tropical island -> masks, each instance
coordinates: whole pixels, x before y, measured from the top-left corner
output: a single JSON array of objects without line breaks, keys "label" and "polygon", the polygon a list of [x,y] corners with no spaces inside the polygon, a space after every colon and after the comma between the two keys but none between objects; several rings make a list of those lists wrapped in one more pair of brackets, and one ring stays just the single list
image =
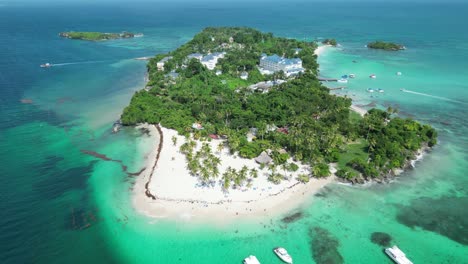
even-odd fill
[{"label": "tropical island", "polygon": [[373,49],[381,49],[389,51],[397,51],[407,49],[402,45],[398,44],[389,42],[377,41],[373,42],[371,42],[367,44],[367,47]]},{"label": "tropical island", "polygon": [[327,45],[333,46],[336,47],[338,43],[337,43],[336,39],[326,39],[322,41],[322,44]]},{"label": "tropical island", "polygon": [[154,56],[148,64],[149,81],[145,89],[135,93],[129,105],[124,109],[121,119],[123,125],[154,124],[152,131],[159,136],[158,153],[153,155],[157,161],[152,170],[135,189],[146,196],[161,203],[186,203],[186,210],[195,203],[213,206],[235,201],[242,206],[266,199],[272,200],[308,193],[308,189],[329,183],[332,174],[352,183],[385,178],[408,166],[422,149],[436,144],[437,132],[428,125],[423,125],[413,120],[394,117],[396,112],[392,109],[383,110],[373,109],[363,116],[351,111],[351,99],[333,95],[317,79],[318,68],[316,51],[317,43],[277,37],[248,28],[210,28],[203,30],[190,41],[171,53]]},{"label": "tropical island", "polygon": [[73,32],[63,32],[59,33],[60,38],[61,37],[78,40],[97,41],[111,40],[118,39],[131,38],[143,36],[143,34],[139,33],[138,34],[129,32],[116,33],[112,33],[90,32],[75,32],[71,31]]}]

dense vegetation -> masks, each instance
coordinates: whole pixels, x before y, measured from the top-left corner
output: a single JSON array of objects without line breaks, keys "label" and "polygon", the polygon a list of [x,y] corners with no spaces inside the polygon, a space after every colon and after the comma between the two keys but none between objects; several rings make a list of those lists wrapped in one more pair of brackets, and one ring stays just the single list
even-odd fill
[{"label": "dense vegetation", "polygon": [[376,49],[381,49],[385,50],[392,51],[404,50],[405,48],[404,46],[399,44],[387,42],[379,41],[374,41],[376,42],[371,42],[367,44],[368,49],[369,48]]},{"label": "dense vegetation", "polygon": [[322,44],[326,45],[337,46],[337,42],[336,39],[326,39],[322,41]]},{"label": "dense vegetation", "polygon": [[125,38],[131,38],[136,37],[134,33],[127,32],[117,33],[112,33],[90,32],[61,32],[63,33],[59,33],[59,36],[71,39],[73,39],[95,41],[107,40]]},{"label": "dense vegetation", "polygon": [[[122,117],[123,124],[130,125],[145,122],[157,124],[177,130],[181,134],[193,133],[195,140],[214,134],[226,137],[230,151],[246,158],[256,157],[264,150],[271,149],[274,164],[288,170],[298,169],[286,162],[289,157],[311,165],[311,175],[318,177],[327,177],[330,173],[327,163],[337,162],[342,164],[340,172],[341,177],[351,179],[361,173],[366,177],[376,177],[392,169],[404,166],[406,161],[425,143],[431,146],[436,143],[436,132],[430,127],[413,121],[390,117],[391,112],[372,110],[363,118],[350,112],[351,99],[333,95],[316,79],[318,67],[314,53],[316,43],[275,37],[270,33],[264,33],[248,28],[207,28],[195,36],[191,41],[171,53],[158,55],[148,62],[149,81],[146,89],[135,93],[129,106],[125,108]],[[287,82],[274,86],[266,93],[250,90],[248,86],[257,82],[284,78],[284,73],[280,72],[267,76],[261,75],[257,67],[261,53],[283,55],[290,58],[297,57],[302,59],[306,72],[296,77],[289,78]],[[225,58],[219,60],[215,70],[210,71],[196,59],[187,60],[187,55],[196,52],[204,54],[217,51],[227,52]],[[360,159],[350,158],[342,162],[353,142],[364,142]],[[246,135],[252,128],[256,128],[256,137],[252,142],[248,142]],[[168,56],[173,57],[165,63],[164,69],[158,71],[157,62]],[[276,182],[282,178],[272,165],[271,181]],[[211,156],[209,150],[198,154],[185,150],[183,151],[204,158]],[[238,75],[244,71],[249,73],[248,80],[241,80]],[[204,127],[200,130],[191,128],[196,121]],[[180,74],[175,79],[166,75],[174,71]],[[307,181],[310,175],[300,175],[300,181]],[[288,153],[279,153],[284,148]],[[220,76],[214,73],[221,70]]]}]

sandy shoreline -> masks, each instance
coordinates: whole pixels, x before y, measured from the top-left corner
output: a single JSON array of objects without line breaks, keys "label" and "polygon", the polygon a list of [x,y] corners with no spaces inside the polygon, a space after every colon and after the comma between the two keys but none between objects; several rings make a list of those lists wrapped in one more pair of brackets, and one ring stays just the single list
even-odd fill
[{"label": "sandy shoreline", "polygon": [[[258,178],[254,179],[249,187],[244,186],[237,189],[230,188],[228,192],[223,191],[220,182],[216,182],[214,186],[206,187],[201,186],[198,178],[191,175],[186,167],[186,156],[179,152],[179,146],[185,142],[185,137],[177,135],[176,131],[152,125],[140,125],[148,130],[154,145],[146,156],[146,170],[138,177],[133,190],[133,206],[139,212],[154,219],[166,219],[184,221],[195,221],[223,223],[236,219],[255,218],[268,218],[291,211],[309,201],[312,195],[316,193],[329,183],[337,182],[334,175],[324,179],[317,179],[313,178],[306,184],[298,182],[295,178],[302,173],[308,173],[308,166],[299,164],[300,169],[296,172],[287,172],[290,180],[284,180],[278,185],[272,183],[267,180],[267,168],[262,169],[254,160],[243,159],[237,156],[230,155],[227,147],[217,153],[217,146],[222,140],[213,140],[209,143],[215,155],[221,159],[220,169],[221,175],[229,166],[238,170],[245,165],[250,169],[255,168],[260,172]],[[315,54],[319,57],[330,45],[322,45],[315,50]],[[364,116],[366,111],[353,105],[351,109]],[[175,145],[172,141],[172,137],[178,137]],[[197,148],[202,147],[199,141]],[[332,173],[336,170],[331,167]]]},{"label": "sandy shoreline", "polygon": [[315,55],[319,56],[329,48],[333,46],[330,45],[324,45],[317,47],[317,48],[314,52]]},{"label": "sandy shoreline", "polygon": [[[159,159],[153,170],[154,163],[158,155],[159,133],[154,125],[142,125],[149,130],[155,145],[147,156],[147,170],[138,177],[134,187],[133,205],[138,212],[153,218],[177,220],[206,221],[213,221],[220,223],[241,218],[260,218],[273,216],[287,212],[301,205],[324,186],[336,180],[333,176],[323,179],[312,179],[306,184],[299,183],[293,175],[292,180],[285,180],[280,184],[276,185],[267,181],[266,176],[259,173],[258,178],[254,179],[250,188],[245,187],[237,190],[230,190],[228,194],[223,192],[219,183],[212,187],[205,187],[197,186],[198,182],[197,178],[189,174],[185,164],[185,156],[178,151],[180,145],[184,142],[184,138],[179,136],[175,147],[171,139],[177,132],[172,130],[161,128],[164,138]],[[224,166],[240,167],[245,164],[249,166],[259,166],[253,161],[231,156],[225,148],[222,153],[217,153],[223,161],[220,167],[222,172]],[[218,140],[212,140],[211,145],[219,144]],[[146,186],[151,193],[147,193]],[[153,194],[156,199],[151,198]],[[255,164],[249,164],[250,161]],[[265,168],[262,172],[266,172]]]}]

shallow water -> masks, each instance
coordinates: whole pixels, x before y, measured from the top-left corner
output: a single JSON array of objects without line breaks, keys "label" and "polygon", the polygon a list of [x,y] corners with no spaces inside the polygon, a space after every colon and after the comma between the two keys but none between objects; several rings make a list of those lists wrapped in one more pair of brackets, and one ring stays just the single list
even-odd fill
[{"label": "shallow water", "polygon": [[[254,254],[264,263],[281,263],[272,252],[272,248],[279,245],[286,247],[297,263],[391,263],[371,237],[374,232],[387,232],[415,263],[465,263],[467,232],[466,218],[467,124],[464,111],[468,103],[465,62],[468,58],[468,40],[461,22],[468,10],[467,4],[433,5],[409,4],[293,4],[279,3],[266,7],[262,4],[211,4],[186,4],[182,10],[179,5],[136,4],[132,5],[116,4],[112,7],[96,5],[50,6],[4,6],[0,8],[0,85],[1,92],[0,119],[0,194],[0,257],[4,263],[81,263],[85,262],[120,263],[238,263],[247,255]],[[290,221],[282,221],[283,216],[258,222],[240,221],[224,226],[196,225],[184,222],[166,222],[147,218],[134,212],[130,198],[132,183],[136,180],[121,169],[123,164],[129,173],[139,171],[149,147],[148,137],[130,127],[112,135],[111,126],[136,90],[144,86],[145,63],[131,59],[172,50],[187,41],[204,26],[247,25],[282,36],[311,40],[320,37],[335,37],[342,45],[340,49],[330,49],[319,59],[322,76],[336,77],[353,72],[357,77],[348,83],[345,92],[363,106],[372,103],[381,108],[391,105],[398,108],[401,116],[410,116],[436,127],[440,133],[439,144],[410,170],[389,185],[352,186],[334,185],[327,187],[300,208],[292,209],[291,214],[301,212]],[[143,38],[94,43],[61,39],[56,34],[66,30],[92,30],[110,32],[126,30],[145,33]],[[364,45],[376,38],[403,43],[409,49],[396,53],[367,50]],[[63,65],[43,70],[37,66],[45,61]],[[367,93],[366,88],[382,88],[384,93]],[[114,161],[105,161],[90,153],[104,155]],[[374,81],[368,77],[371,73],[378,75]],[[21,103],[20,99],[30,99],[32,103]]]}]

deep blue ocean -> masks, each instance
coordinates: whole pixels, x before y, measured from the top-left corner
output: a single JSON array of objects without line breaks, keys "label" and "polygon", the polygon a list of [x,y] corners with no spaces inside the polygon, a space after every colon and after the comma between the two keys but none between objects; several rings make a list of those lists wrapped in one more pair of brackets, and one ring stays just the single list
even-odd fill
[{"label": "deep blue ocean", "polygon": [[[380,231],[389,233],[415,263],[467,263],[468,227],[468,183],[467,118],[465,112],[468,105],[468,42],[467,25],[468,3],[330,3],[289,2],[251,3],[124,3],[102,4],[0,4],[0,205],[0,263],[239,263],[248,254],[255,254],[268,263],[280,263],[270,251],[278,242],[288,248],[298,263],[391,263],[378,246],[369,241],[370,233]],[[321,75],[335,77],[354,72],[357,76],[343,92],[364,107],[398,107],[401,116],[411,117],[434,126],[439,132],[439,145],[393,184],[362,187],[332,185],[301,208],[306,217],[288,227],[275,218],[267,223],[239,223],[231,227],[219,228],[204,226],[187,228],[186,223],[158,224],[133,211],[130,201],[130,189],[134,179],[126,173],[139,171],[145,154],[141,147],[146,137],[132,128],[125,128],[118,134],[111,134],[111,127],[135,91],[145,87],[146,62],[133,60],[138,57],[150,56],[177,48],[207,26],[248,26],[280,36],[310,41],[323,38],[336,38],[342,46],[327,50],[319,59]],[[74,41],[60,38],[58,32],[71,31],[130,32],[145,33],[142,38],[101,42]],[[397,53],[367,50],[363,45],[374,40],[394,41],[405,45],[408,50]],[[384,88],[385,93],[377,96],[366,93],[368,87]],[[54,67],[43,69],[38,66],[46,62],[55,63]],[[90,153],[105,155],[113,161],[105,161]],[[366,77],[373,73],[379,76],[375,81]],[[396,71],[404,72],[400,78],[395,76]]]}]

